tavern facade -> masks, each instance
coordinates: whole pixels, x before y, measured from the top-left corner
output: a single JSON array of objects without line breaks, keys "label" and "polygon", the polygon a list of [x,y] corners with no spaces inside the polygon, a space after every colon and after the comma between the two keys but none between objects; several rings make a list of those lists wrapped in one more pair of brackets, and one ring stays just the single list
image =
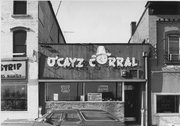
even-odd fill
[{"label": "tavern facade", "polygon": [[148,83],[147,79],[148,73],[148,59],[150,52],[151,45],[147,44],[103,44],[66,44],[62,45],[52,44],[41,44],[39,50],[39,71],[40,69],[39,78],[39,93],[40,105],[42,108],[42,114],[52,109],[63,109],[74,108],[81,109],[85,108],[92,109],[102,109],[108,111],[114,115],[123,122],[140,124],[144,125],[147,119],[147,92],[148,94],[147,87]]}]

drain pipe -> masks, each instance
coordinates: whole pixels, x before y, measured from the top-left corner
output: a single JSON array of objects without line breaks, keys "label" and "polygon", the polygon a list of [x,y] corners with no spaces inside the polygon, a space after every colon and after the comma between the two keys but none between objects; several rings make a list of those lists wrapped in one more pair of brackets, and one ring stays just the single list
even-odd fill
[{"label": "drain pipe", "polygon": [[145,67],[145,71],[144,69],[145,73],[145,81],[146,79],[145,88],[145,114],[144,112],[145,116],[145,126],[148,126],[148,56],[147,52],[143,52],[144,61]]},{"label": "drain pipe", "polygon": [[[141,126],[144,126],[144,97],[143,94],[144,96],[143,90],[142,88],[141,101]],[[144,85],[143,84],[143,86],[144,86]]]}]

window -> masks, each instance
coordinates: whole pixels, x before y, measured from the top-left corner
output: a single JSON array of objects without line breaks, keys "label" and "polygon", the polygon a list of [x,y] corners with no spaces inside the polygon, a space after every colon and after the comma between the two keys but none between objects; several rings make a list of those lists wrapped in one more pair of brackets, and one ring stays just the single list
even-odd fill
[{"label": "window", "polygon": [[13,53],[14,53],[19,55],[14,55],[14,57],[21,56],[26,56],[26,42],[27,32],[24,30],[17,30],[13,31]]},{"label": "window", "polygon": [[168,38],[168,48],[169,60],[171,61],[175,61],[180,60],[180,36],[178,35],[169,35]]},{"label": "window", "polygon": [[[99,95],[100,92],[102,95],[102,101],[122,101],[122,85],[121,83],[117,83],[113,82],[115,83],[111,82],[113,83],[107,82],[97,82],[99,83],[93,82],[92,83],[91,82],[87,83],[85,85],[86,92],[85,90],[86,94],[86,98],[87,102],[89,100],[93,101],[93,99],[96,100],[101,99],[97,97],[101,97]],[[89,98],[88,94],[91,94],[91,98]],[[94,92],[94,96],[93,94]]]},{"label": "window", "polygon": [[27,1],[14,1],[14,12],[15,16],[17,14],[26,14],[27,12],[26,13],[27,9]]},{"label": "window", "polygon": [[46,101],[121,101],[123,100],[122,95],[123,94],[122,89],[122,83],[110,82],[96,82],[78,83],[71,83],[69,82],[65,83],[61,82],[63,83],[46,83]]},{"label": "window", "polygon": [[47,83],[46,86],[46,100],[49,101],[79,101],[82,90],[81,87],[82,87],[81,84],[75,83]]},{"label": "window", "polygon": [[180,95],[157,95],[156,98],[156,109],[157,113],[179,113],[179,106],[180,102],[179,98],[180,100]]},{"label": "window", "polygon": [[27,86],[25,85],[2,85],[1,90],[1,110],[4,111],[26,111],[27,109]]}]

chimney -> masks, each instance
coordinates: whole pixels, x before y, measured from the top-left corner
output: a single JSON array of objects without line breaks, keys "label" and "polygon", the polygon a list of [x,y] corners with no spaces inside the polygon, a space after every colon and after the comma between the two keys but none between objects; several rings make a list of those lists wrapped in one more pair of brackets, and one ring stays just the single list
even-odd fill
[{"label": "chimney", "polygon": [[133,21],[131,23],[131,35],[132,37],[136,29],[136,23],[137,22]]}]

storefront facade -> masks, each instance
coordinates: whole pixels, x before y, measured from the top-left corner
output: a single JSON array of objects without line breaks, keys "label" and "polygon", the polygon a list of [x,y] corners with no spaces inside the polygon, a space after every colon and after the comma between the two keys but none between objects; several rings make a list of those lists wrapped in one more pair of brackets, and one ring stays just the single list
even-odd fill
[{"label": "storefront facade", "polygon": [[[14,60],[7,59],[3,59],[5,60],[1,60],[1,114],[4,116],[1,116],[1,121],[9,119],[32,119],[37,117],[38,115],[38,79],[36,78],[38,74],[37,73],[34,69],[37,69],[37,62],[30,62],[29,63],[27,59],[12,59]],[[30,68],[31,66],[32,70]]]},{"label": "storefront facade", "polygon": [[46,45],[41,45],[39,49],[40,54],[39,59],[39,106],[42,107],[42,114],[46,112],[51,109],[62,109],[75,108],[82,109],[80,108],[102,109],[107,111],[111,113],[124,122],[136,122],[140,124],[145,122],[145,112],[140,110],[147,110],[146,106],[147,96],[147,78],[145,77],[147,73],[147,68],[145,72],[145,62],[145,58],[142,54],[148,54],[145,56],[148,56],[150,49],[150,45],[134,44],[83,44],[85,45],[77,44],[55,45],[50,44]]}]

